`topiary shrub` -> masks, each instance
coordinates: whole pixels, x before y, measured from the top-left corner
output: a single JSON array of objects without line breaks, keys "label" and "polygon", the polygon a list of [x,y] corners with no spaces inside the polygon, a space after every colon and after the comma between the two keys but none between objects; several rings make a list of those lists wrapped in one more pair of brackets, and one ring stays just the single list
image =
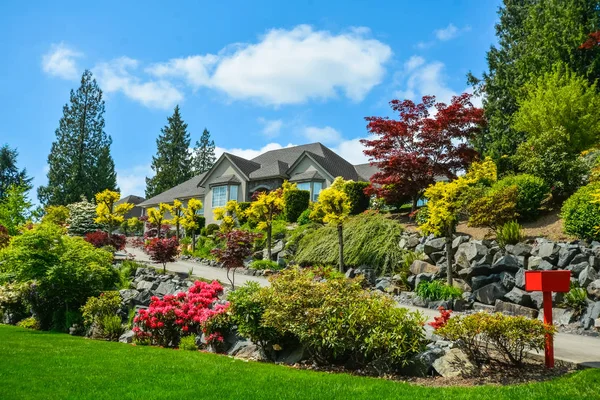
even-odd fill
[{"label": "topiary shrub", "polygon": [[582,187],[566,200],[561,211],[561,217],[563,218],[564,230],[566,233],[574,235],[581,239],[594,240],[600,240],[600,231],[596,228],[600,223],[600,203],[594,203],[593,193],[600,191],[600,183],[594,183]]},{"label": "topiary shrub", "polygon": [[300,225],[306,225],[312,222],[310,218],[311,210],[309,209],[305,209],[300,215],[297,220],[297,223]]},{"label": "topiary shrub", "polygon": [[308,209],[310,202],[310,192],[306,190],[299,190],[290,190],[284,191],[284,199],[285,205],[284,210],[284,214],[286,221],[293,223],[297,221],[299,217],[304,211]]},{"label": "topiary shrub", "polygon": [[519,219],[524,220],[531,220],[536,218],[539,214],[539,210],[543,202],[550,194],[550,188],[542,178],[527,174],[521,174],[504,177],[493,185],[491,190],[495,191],[512,186],[517,186],[516,210],[519,215]]},{"label": "topiary shrub", "polygon": [[351,207],[350,215],[355,215],[359,214],[365,211],[369,208],[370,196],[366,195],[364,191],[371,183],[360,181],[347,181],[344,186],[343,190],[348,196],[350,201]]},{"label": "topiary shrub", "polygon": [[195,336],[186,336],[182,338],[181,339],[179,345],[179,349],[186,351],[196,351],[199,349],[198,348],[196,344],[196,340]]},{"label": "topiary shrub", "polygon": [[75,235],[82,236],[90,232],[94,232],[103,228],[101,225],[95,222],[95,218],[97,217],[95,204],[82,197],[82,201],[67,205],[69,212],[69,218],[67,219],[68,229],[68,233],[71,235]]},{"label": "topiary shrub", "polygon": [[272,328],[280,334],[288,334],[298,339],[302,345],[306,347],[317,362],[321,364],[344,364],[356,368],[372,366],[382,373],[392,370],[396,370],[408,364],[411,358],[424,347],[424,321],[418,312],[411,312],[404,308],[396,307],[393,299],[378,292],[367,291],[362,288],[362,279],[346,279],[345,277],[333,275],[324,280],[311,269],[289,269],[271,279],[271,286],[260,291],[262,304],[266,305],[261,322],[261,326]]},{"label": "topiary shrub", "polygon": [[[344,226],[344,263],[349,267],[358,267],[364,265],[374,268],[378,274],[382,274],[393,271],[402,261],[404,253],[398,246],[403,230],[402,225],[376,212],[369,212],[348,218]],[[295,260],[301,265],[337,265],[339,253],[337,230],[335,226],[327,226],[309,232],[298,242]]]},{"label": "topiary shrub", "polygon": [[210,236],[214,235],[215,232],[219,231],[219,225],[213,223],[206,225],[205,232],[206,236]]}]

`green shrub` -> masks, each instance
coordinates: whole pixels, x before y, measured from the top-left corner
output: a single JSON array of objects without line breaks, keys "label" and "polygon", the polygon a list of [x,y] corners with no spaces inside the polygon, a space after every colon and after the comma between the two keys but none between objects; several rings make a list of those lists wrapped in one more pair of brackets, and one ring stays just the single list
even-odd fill
[{"label": "green shrub", "polygon": [[[109,320],[105,317],[111,317],[116,315],[121,305],[121,297],[118,291],[108,291],[103,293],[102,293],[97,297],[90,297],[81,309],[85,326],[89,328],[95,325],[101,333],[105,331],[104,321]],[[113,323],[113,321],[109,321],[109,323]],[[120,316],[119,318],[119,324],[120,322]]]},{"label": "green shrub", "polygon": [[429,217],[429,210],[427,206],[427,204],[416,211],[415,216],[415,223],[419,226],[424,225],[427,221]]},{"label": "green shrub", "polygon": [[430,282],[420,282],[416,288],[415,293],[420,297],[427,300],[434,301],[444,300],[459,299],[462,297],[462,290],[453,286],[449,286],[442,282],[437,280]]},{"label": "green shrub", "polygon": [[521,232],[522,227],[518,222],[514,221],[509,221],[496,230],[496,238],[499,245],[503,248],[507,245],[511,244],[513,245],[518,243],[523,239],[522,230]]},{"label": "green shrub", "polygon": [[197,351],[198,349],[196,342],[195,336],[191,335],[181,338],[181,339],[179,343],[179,349],[186,351]]},{"label": "green shrub", "polygon": [[519,174],[505,177],[495,183],[492,187],[492,191],[496,191],[508,187],[513,186],[517,186],[517,191],[516,210],[521,220],[531,220],[537,217],[542,203],[550,194],[550,189],[543,179],[529,174]]},{"label": "green shrub", "polygon": [[206,235],[207,236],[212,236],[215,232],[219,231],[219,225],[212,223],[210,224],[208,224],[205,229]]},{"label": "green shrub", "polygon": [[30,289],[30,283],[5,283],[0,286],[0,315],[12,315],[12,321],[8,321],[13,324],[27,315],[27,300]]},{"label": "green shrub", "polygon": [[[272,224],[272,246],[276,240],[284,239],[288,231],[287,226],[287,222],[282,219],[275,219]],[[257,233],[261,233],[261,236],[256,239],[255,243],[256,249],[261,249],[266,247],[267,235],[261,231],[256,229],[252,229],[251,232]]]},{"label": "green shrub", "polygon": [[504,360],[516,366],[521,366],[524,357],[528,351],[540,351],[544,349],[545,339],[545,334],[554,334],[555,330],[554,326],[547,326],[541,321],[519,316],[508,316],[501,313],[491,314],[481,312],[465,316],[456,316],[449,319],[446,325],[436,330],[436,334],[446,339],[459,343],[474,361],[489,361],[495,357],[494,350],[498,352]]},{"label": "green shrub", "polygon": [[496,230],[507,222],[513,220],[519,216],[516,211],[517,197],[517,186],[506,186],[493,191],[489,190],[483,195],[480,188],[475,188],[470,195],[474,197],[467,202],[467,210],[469,215],[468,226],[482,227],[486,227],[493,230]]},{"label": "green shrub", "polygon": [[40,325],[38,321],[33,317],[29,317],[18,322],[17,326],[28,329],[36,330],[40,330]]},{"label": "green shrub", "polygon": [[0,252],[0,273],[11,273],[15,282],[36,281],[29,291],[28,305],[39,320],[42,329],[48,329],[53,326],[58,327],[66,327],[67,310],[79,310],[89,297],[97,295],[107,289],[114,289],[119,280],[118,271],[112,267],[112,254],[101,249],[97,249],[82,238],[63,235],[62,229],[52,224],[41,224],[13,238],[9,246]]},{"label": "green shrub", "polygon": [[297,219],[297,223],[300,225],[306,225],[310,223],[311,223],[310,217],[311,211],[310,209],[307,209],[303,211]]},{"label": "green shrub", "polygon": [[592,203],[594,199],[592,195],[600,190],[600,183],[593,183],[582,187],[578,190],[570,197],[563,204],[561,216],[564,224],[564,231],[569,234],[575,235],[581,239],[596,240],[600,240],[600,233],[597,228],[600,221],[600,203]]},{"label": "green shrub", "polygon": [[276,345],[283,347],[286,340],[285,335],[283,335],[273,328],[262,325],[263,314],[269,305],[265,302],[267,296],[261,295],[261,286],[256,282],[248,282],[243,286],[229,293],[228,298],[230,306],[228,311],[231,317],[232,322],[236,324],[240,335],[248,338],[258,345],[270,358],[274,358],[274,354],[273,346]]},{"label": "green shrub", "polygon": [[576,316],[580,316],[588,305],[587,300],[587,293],[584,288],[576,287],[572,286],[569,292],[565,294],[563,302],[563,307],[569,308],[573,310]]},{"label": "green shrub", "polygon": [[284,199],[285,205],[283,213],[287,221],[293,223],[297,221],[299,217],[304,211],[308,209],[310,201],[310,191],[304,190],[290,190],[284,192]]},{"label": "green shrub", "polygon": [[412,356],[421,350],[424,344],[423,317],[418,313],[397,307],[390,297],[383,294],[362,289],[362,279],[346,279],[342,277],[331,277],[327,279],[315,278],[315,271],[308,269],[288,269],[272,279],[271,286],[260,291],[262,304],[266,305],[262,319],[262,326],[273,328],[281,334],[288,334],[298,339],[310,352],[317,362],[324,364],[339,363],[361,367],[370,365],[385,371],[406,366]]},{"label": "green shrub", "polygon": [[[349,267],[358,267],[364,265],[370,266],[376,270],[379,275],[393,271],[401,263],[404,252],[398,246],[403,229],[399,223],[375,212],[369,212],[350,217],[344,225],[344,262]],[[307,233],[299,242],[295,260],[302,265],[317,265],[321,264],[336,265],[338,261],[338,241],[337,230],[335,226],[327,226]]]},{"label": "green shrub", "polygon": [[219,243],[215,239],[204,236],[199,236],[197,239],[195,252],[194,250],[193,255],[195,257],[207,259],[214,259],[214,255],[210,252],[214,249],[219,247]]},{"label": "green shrub", "polygon": [[124,260],[120,265],[118,269],[119,277],[118,289],[129,289],[132,280],[135,275],[138,268],[143,268],[147,267],[144,264],[130,260]]},{"label": "green shrub", "polygon": [[348,196],[350,201],[351,207],[350,215],[355,215],[359,214],[365,211],[369,208],[370,196],[366,195],[364,191],[370,184],[369,182],[357,181],[349,181],[345,183],[343,190]]},{"label": "green shrub", "polygon": [[297,251],[300,240],[305,236],[310,233],[318,229],[323,227],[323,225],[314,223],[309,223],[307,224],[298,226],[290,232],[286,242],[286,249],[287,249],[293,252]]},{"label": "green shrub", "polygon": [[258,270],[278,270],[282,269],[282,265],[281,267],[277,262],[269,260],[255,260],[250,264],[250,268]]},{"label": "green shrub", "polygon": [[106,339],[113,341],[118,341],[119,337],[124,333],[125,329],[122,324],[121,318],[117,315],[104,315],[99,320],[99,324],[102,328],[102,336]]}]

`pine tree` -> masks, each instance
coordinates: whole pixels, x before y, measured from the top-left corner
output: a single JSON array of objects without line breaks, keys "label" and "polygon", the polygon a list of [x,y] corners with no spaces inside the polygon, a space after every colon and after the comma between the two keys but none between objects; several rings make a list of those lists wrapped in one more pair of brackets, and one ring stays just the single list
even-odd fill
[{"label": "pine tree", "polygon": [[157,155],[153,157],[151,168],[155,171],[155,176],[151,178],[146,178],[146,197],[151,198],[193,177],[191,165],[191,158],[189,153],[190,141],[190,136],[187,130],[187,124],[183,121],[177,104],[172,116],[168,118],[168,124],[161,129],[161,134],[156,141],[157,147]]},{"label": "pine tree", "polygon": [[17,161],[18,153],[16,149],[12,149],[6,144],[0,147],[0,201],[6,197],[8,189],[13,185],[24,187],[27,191],[32,188],[31,184],[32,178],[27,176],[26,169],[19,170],[17,166]]},{"label": "pine tree", "polygon": [[81,80],[81,86],[75,91],[71,90],[70,97],[70,103],[63,106],[63,111],[48,160],[49,168],[48,175],[48,185],[38,188],[38,196],[41,202],[47,205],[65,205],[79,201],[82,195],[89,200],[93,199],[95,194],[106,189],[116,190],[116,176],[114,168],[114,163],[110,154],[111,137],[105,133],[104,128],[105,123],[103,115],[105,110],[105,106],[102,96],[102,92],[90,71],[86,70],[83,74]]},{"label": "pine tree", "polygon": [[210,140],[210,132],[205,128],[199,141],[197,141],[194,150],[194,154],[192,162],[193,164],[193,174],[198,175],[209,170],[214,164],[216,160],[215,153],[215,145],[213,140]]}]

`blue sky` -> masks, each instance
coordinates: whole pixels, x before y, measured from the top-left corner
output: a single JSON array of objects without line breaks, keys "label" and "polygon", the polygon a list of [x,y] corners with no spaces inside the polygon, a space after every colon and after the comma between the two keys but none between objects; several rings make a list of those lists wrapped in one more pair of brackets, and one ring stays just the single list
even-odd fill
[{"label": "blue sky", "polygon": [[26,167],[36,186],[46,183],[47,157],[63,107],[84,69],[91,69],[104,92],[106,101],[106,132],[113,137],[112,150],[122,194],[143,194],[158,133],[178,103],[194,142],[207,127],[220,152],[227,151],[250,158],[267,149],[320,141],[355,163],[366,162],[358,140],[367,136],[364,116],[390,115],[388,101],[394,98],[418,99],[423,95],[434,95],[447,102],[453,95],[468,90],[465,76],[470,70],[479,75],[485,68],[485,53],[495,41],[494,28],[499,1],[461,0],[431,1],[314,1],[290,2],[257,0],[218,2],[112,2],[6,2],[0,5],[0,46],[3,56],[0,65],[0,142],[19,149],[19,166]]}]

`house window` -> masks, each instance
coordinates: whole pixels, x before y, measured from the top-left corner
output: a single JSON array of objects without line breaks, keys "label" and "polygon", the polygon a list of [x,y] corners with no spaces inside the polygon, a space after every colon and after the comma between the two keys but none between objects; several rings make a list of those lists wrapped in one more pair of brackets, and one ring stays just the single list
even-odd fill
[{"label": "house window", "polygon": [[317,201],[323,185],[322,182],[313,182],[313,186],[312,195],[313,202],[315,202]]},{"label": "house window", "polygon": [[238,201],[238,186],[236,185],[231,185],[233,186],[229,186],[229,200],[233,200]]},{"label": "house window", "polygon": [[227,186],[217,186],[212,188],[212,206],[215,207],[221,207],[225,206],[227,199]]},{"label": "house window", "polygon": [[232,200],[238,201],[238,185],[225,185],[221,186],[216,186],[212,188],[212,208],[221,207],[226,205],[227,201]]},{"label": "house window", "polygon": [[296,185],[299,190],[305,190],[309,191],[311,190],[310,186],[310,182],[303,182]]}]

